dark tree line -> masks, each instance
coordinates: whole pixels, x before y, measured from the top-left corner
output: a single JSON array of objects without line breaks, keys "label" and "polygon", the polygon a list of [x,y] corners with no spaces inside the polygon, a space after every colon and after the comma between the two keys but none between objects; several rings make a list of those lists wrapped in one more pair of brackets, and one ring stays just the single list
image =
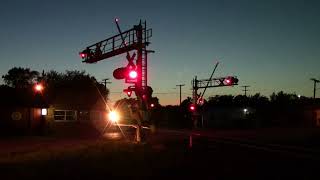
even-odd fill
[{"label": "dark tree line", "polygon": [[[197,106],[197,110],[200,114],[204,114],[207,121],[217,121],[211,116],[215,114],[219,121],[224,122],[230,127],[238,128],[249,127],[279,127],[283,126],[288,127],[299,127],[304,126],[307,121],[306,114],[312,114],[312,110],[317,107],[320,107],[320,100],[283,92],[281,91],[276,93],[272,93],[270,97],[263,96],[259,93],[251,96],[237,95],[238,96],[226,95],[218,95],[209,97],[202,106]],[[189,107],[193,100],[188,96],[181,104],[181,106],[166,106],[160,108],[157,122],[162,126],[176,128],[191,128],[192,126],[191,114]],[[243,112],[244,108],[248,110],[246,113]],[[223,127],[218,125],[216,128]]]},{"label": "dark tree line", "polygon": [[6,85],[10,87],[17,88],[27,88],[32,84],[36,82],[39,77],[39,72],[31,70],[28,68],[15,67],[6,72],[8,73],[2,76],[2,77]]},{"label": "dark tree line", "polygon": [[281,91],[277,93],[272,93],[270,97],[269,98],[258,93],[252,96],[236,95],[238,96],[226,95],[220,95],[214,96],[209,98],[207,105],[212,106],[216,105],[229,106],[249,106],[253,107],[270,106],[280,106],[285,107],[294,106],[301,105],[299,106],[314,105],[319,105],[319,99],[308,98],[308,97],[303,96],[299,96],[295,94],[285,93]]},{"label": "dark tree line", "polygon": [[63,73],[58,72],[53,70],[46,72],[41,72],[31,70],[29,68],[15,67],[11,69],[4,75],[2,77],[6,85],[1,85],[0,88],[2,103],[0,103],[4,106],[9,104],[14,105],[31,105],[36,102],[34,100],[35,93],[33,87],[37,83],[43,84],[44,88],[42,95],[48,104],[58,93],[60,94],[64,92],[83,94],[83,98],[87,97],[85,100],[87,101],[89,99],[94,101],[101,96],[106,97],[109,95],[109,90],[105,89],[104,85],[100,83],[92,76],[88,74],[84,71],[72,70],[68,70]]}]

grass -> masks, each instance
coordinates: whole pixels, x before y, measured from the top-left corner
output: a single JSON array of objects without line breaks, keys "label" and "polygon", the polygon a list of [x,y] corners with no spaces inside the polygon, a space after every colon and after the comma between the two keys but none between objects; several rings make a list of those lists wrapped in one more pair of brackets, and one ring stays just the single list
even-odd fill
[{"label": "grass", "polygon": [[160,175],[163,169],[175,169],[180,166],[184,155],[186,152],[179,148],[170,149],[169,151],[162,146],[146,144],[136,144],[127,142],[115,141],[114,142],[100,140],[93,143],[85,144],[73,147],[50,150],[51,149],[42,149],[32,152],[23,152],[0,157],[0,163],[1,177],[6,177],[11,179],[24,178],[42,178],[47,177],[55,179],[67,178],[70,176],[83,179],[106,176],[107,177],[148,177],[153,176],[158,173]]}]

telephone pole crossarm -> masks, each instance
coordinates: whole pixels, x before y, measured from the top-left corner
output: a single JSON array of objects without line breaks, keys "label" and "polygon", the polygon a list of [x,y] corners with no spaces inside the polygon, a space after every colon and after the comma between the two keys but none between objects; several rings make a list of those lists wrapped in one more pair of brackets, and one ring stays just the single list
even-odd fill
[{"label": "telephone pole crossarm", "polygon": [[246,89],[251,86],[246,85],[244,86],[240,86],[244,88],[243,90],[245,94],[243,95],[247,96],[247,92],[250,90]]},{"label": "telephone pole crossarm", "polygon": [[316,84],[320,82],[320,80],[313,78],[309,79],[312,80],[314,82],[313,95],[314,100],[316,97],[316,91],[317,87],[316,89]]}]

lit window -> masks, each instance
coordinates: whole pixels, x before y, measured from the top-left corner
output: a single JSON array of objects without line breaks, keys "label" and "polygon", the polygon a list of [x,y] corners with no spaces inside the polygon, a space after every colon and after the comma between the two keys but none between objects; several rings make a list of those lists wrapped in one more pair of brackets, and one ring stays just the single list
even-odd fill
[{"label": "lit window", "polygon": [[41,110],[41,115],[46,116],[47,114],[47,110],[48,109],[44,108],[42,109]]},{"label": "lit window", "polygon": [[77,116],[76,111],[72,110],[55,110],[54,113],[54,120],[57,121],[73,121],[77,120]]}]

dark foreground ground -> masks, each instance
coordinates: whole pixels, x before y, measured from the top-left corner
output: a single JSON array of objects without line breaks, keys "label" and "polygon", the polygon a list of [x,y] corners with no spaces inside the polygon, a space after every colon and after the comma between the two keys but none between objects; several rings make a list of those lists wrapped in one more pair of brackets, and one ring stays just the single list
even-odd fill
[{"label": "dark foreground ground", "polygon": [[46,137],[8,138],[0,140],[0,179],[71,179],[121,179],[125,178],[142,179],[320,179],[320,168],[319,144],[320,132],[316,129],[261,129],[263,130],[239,131],[193,131],[192,142],[192,147],[190,147],[190,131],[183,131],[161,130],[157,134],[148,136],[147,143],[137,144],[129,140],[133,138],[128,132],[125,140],[118,132],[111,132],[102,137],[95,136],[76,138]]}]

